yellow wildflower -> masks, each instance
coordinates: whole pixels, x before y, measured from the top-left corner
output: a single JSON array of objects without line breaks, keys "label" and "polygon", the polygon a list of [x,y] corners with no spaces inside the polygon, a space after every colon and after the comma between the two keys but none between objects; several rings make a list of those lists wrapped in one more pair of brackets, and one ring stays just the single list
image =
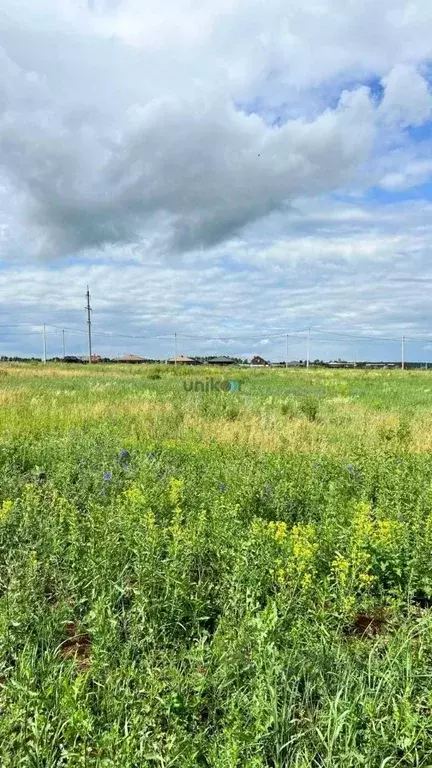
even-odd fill
[{"label": "yellow wildflower", "polygon": [[375,580],[375,576],[371,574],[367,573],[360,573],[359,578],[360,583],[364,586],[367,587],[371,585]]},{"label": "yellow wildflower", "polygon": [[387,520],[378,520],[376,526],[376,531],[378,538],[386,539],[390,536],[391,532],[391,521]]},{"label": "yellow wildflower", "polygon": [[144,495],[141,489],[134,485],[133,485],[124,492],[125,498],[133,504],[138,504],[144,501]]},{"label": "yellow wildflower", "polygon": [[353,519],[354,537],[356,541],[360,541],[369,538],[373,530],[373,522],[371,512],[371,504],[367,502],[359,502],[355,504]]},{"label": "yellow wildflower", "polygon": [[313,526],[309,524],[303,525],[296,525],[292,528],[291,535],[292,549],[293,555],[296,559],[301,560],[308,561],[312,559],[315,553],[317,546],[315,540],[315,530]]},{"label": "yellow wildflower", "polygon": [[332,568],[338,581],[342,584],[346,582],[350,567],[350,563],[348,559],[338,554],[332,563]]},{"label": "yellow wildflower", "polygon": [[12,510],[13,506],[13,501],[9,500],[4,500],[0,508],[0,521],[6,520],[9,516]]},{"label": "yellow wildflower", "polygon": [[350,554],[350,558],[353,572],[359,573],[358,572],[366,573],[370,570],[372,560],[370,552],[367,549],[357,546],[357,542],[353,542],[353,547]]},{"label": "yellow wildflower", "polygon": [[176,507],[179,506],[184,486],[184,479],[171,478],[169,484],[169,498],[172,505]]},{"label": "yellow wildflower", "polygon": [[307,524],[301,525],[294,525],[291,531],[290,539],[291,547],[291,558],[288,568],[291,575],[297,577],[304,579],[306,573],[312,569],[313,565],[313,561],[317,548],[315,529],[312,525]]},{"label": "yellow wildflower", "polygon": [[271,521],[268,526],[270,531],[274,537],[275,540],[280,543],[286,539],[287,533],[287,524],[284,522],[275,522]]},{"label": "yellow wildflower", "polygon": [[309,573],[305,573],[302,579],[302,587],[306,589],[310,587],[312,582],[312,577],[310,573],[308,572]]},{"label": "yellow wildflower", "polygon": [[388,545],[392,543],[402,531],[403,525],[396,521],[386,519],[377,521],[374,533],[374,538],[376,542],[384,545]]}]

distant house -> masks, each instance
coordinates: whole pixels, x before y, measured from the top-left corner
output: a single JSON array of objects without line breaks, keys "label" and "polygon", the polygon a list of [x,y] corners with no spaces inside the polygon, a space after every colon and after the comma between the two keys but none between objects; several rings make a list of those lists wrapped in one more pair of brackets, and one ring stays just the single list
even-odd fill
[{"label": "distant house", "polygon": [[198,360],[184,356],[180,355],[180,356],[173,357],[168,359],[168,364],[194,365],[198,365],[202,364]]},{"label": "distant house", "polygon": [[[289,366],[298,365],[300,364],[294,361],[293,361],[286,363],[286,361],[267,361],[267,365],[273,368],[285,368]],[[249,366],[253,365],[250,361]]]},{"label": "distant house", "polygon": [[75,356],[64,356],[66,357],[62,358],[62,362],[66,363],[83,364],[84,361],[80,358]]},{"label": "distant house", "polygon": [[[97,363],[102,362],[102,358],[100,355],[92,354],[91,357],[91,362],[93,363]],[[87,362],[88,364],[89,360],[88,354],[84,356],[81,356],[80,360],[85,363]]]},{"label": "distant house", "polygon": [[352,368],[357,366],[357,364],[355,363],[341,360],[338,360],[334,361],[330,361],[327,365],[327,367],[334,368]]},{"label": "distant house", "polygon": [[257,355],[252,358],[251,363],[252,366],[266,366],[270,365],[270,363],[258,355]]},{"label": "distant house", "polygon": [[230,365],[234,365],[238,364],[236,360],[230,357],[224,356],[219,356],[221,357],[216,357],[210,358],[207,360],[207,364],[210,365],[225,366]]},{"label": "distant house", "polygon": [[145,363],[149,362],[149,360],[134,354],[126,354],[116,359],[118,363],[138,364]]}]

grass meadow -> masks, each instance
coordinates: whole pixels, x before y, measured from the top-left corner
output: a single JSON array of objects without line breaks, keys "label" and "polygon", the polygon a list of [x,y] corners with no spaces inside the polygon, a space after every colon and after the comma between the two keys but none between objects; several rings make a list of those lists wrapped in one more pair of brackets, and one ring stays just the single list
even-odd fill
[{"label": "grass meadow", "polygon": [[[432,759],[432,372],[220,369],[153,366],[0,365],[0,764],[2,768],[289,768],[431,768]],[[190,381],[217,382],[227,378],[239,381],[239,392],[189,391]]]}]

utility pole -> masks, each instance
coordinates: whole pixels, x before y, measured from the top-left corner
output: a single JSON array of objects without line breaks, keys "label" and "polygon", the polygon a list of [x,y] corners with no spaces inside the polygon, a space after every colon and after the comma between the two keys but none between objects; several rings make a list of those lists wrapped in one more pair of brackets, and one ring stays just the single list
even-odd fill
[{"label": "utility pole", "polygon": [[289,340],[289,336],[287,332],[286,337],[286,363],[285,367],[288,368],[288,358]]},{"label": "utility pole", "polygon": [[175,332],[174,336],[175,348],[174,365],[177,365],[177,344],[177,332]]},{"label": "utility pole", "polygon": [[89,365],[92,361],[92,349],[91,326],[91,316],[90,295],[89,288],[87,285],[87,291],[86,295],[87,303],[86,310],[87,308],[87,313],[88,335],[88,349]]},{"label": "utility pole", "polygon": [[46,325],[44,322],[43,327],[43,361],[46,365],[47,360],[47,356],[46,339]]},{"label": "utility pole", "polygon": [[405,367],[405,338],[406,337],[402,336],[401,345],[401,367],[403,371]]},{"label": "utility pole", "polygon": [[66,355],[65,352],[65,332],[66,331],[62,330],[62,334],[63,352],[63,359],[64,359]]},{"label": "utility pole", "polygon": [[311,330],[309,325],[308,329],[307,348],[307,361],[306,366],[309,370],[310,360],[310,334]]}]

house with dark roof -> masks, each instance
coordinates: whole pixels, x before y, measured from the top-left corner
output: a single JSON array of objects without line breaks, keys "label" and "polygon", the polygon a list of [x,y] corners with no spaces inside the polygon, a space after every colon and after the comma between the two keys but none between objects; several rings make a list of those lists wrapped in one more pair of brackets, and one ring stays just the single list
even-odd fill
[{"label": "house with dark roof", "polygon": [[258,355],[257,355],[252,358],[251,362],[251,366],[266,366],[270,365],[270,363]]},{"label": "house with dark roof", "polygon": [[81,364],[84,362],[80,357],[68,355],[62,358],[62,362],[66,363]]},{"label": "house with dark roof", "polygon": [[224,356],[219,356],[221,357],[216,357],[210,358],[207,360],[207,364],[210,365],[225,366],[230,365],[234,365],[238,364],[236,360],[230,357]]}]

